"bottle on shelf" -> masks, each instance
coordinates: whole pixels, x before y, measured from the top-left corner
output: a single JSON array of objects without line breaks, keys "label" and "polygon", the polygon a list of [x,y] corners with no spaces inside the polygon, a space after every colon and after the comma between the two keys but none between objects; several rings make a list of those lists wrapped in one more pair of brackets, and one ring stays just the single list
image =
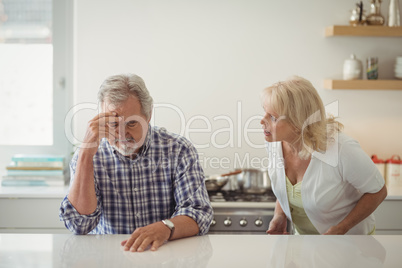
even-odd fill
[{"label": "bottle on shelf", "polygon": [[389,10],[388,17],[388,26],[392,27],[401,25],[400,18],[399,1],[397,0],[390,0]]},{"label": "bottle on shelf", "polygon": [[370,13],[367,17],[366,21],[368,25],[383,25],[385,21],[384,17],[381,14],[381,4],[382,0],[371,0],[370,7]]},{"label": "bottle on shelf", "polygon": [[361,2],[356,4],[356,8],[352,10],[352,14],[349,20],[350,25],[354,26],[367,24],[366,23],[366,16],[364,13],[363,7],[363,3],[364,2],[360,1]]},{"label": "bottle on shelf", "polygon": [[370,57],[368,58],[367,59],[367,64],[366,62],[367,67],[366,71],[367,75],[367,79],[370,80],[374,80],[378,79],[378,58],[376,57]]}]

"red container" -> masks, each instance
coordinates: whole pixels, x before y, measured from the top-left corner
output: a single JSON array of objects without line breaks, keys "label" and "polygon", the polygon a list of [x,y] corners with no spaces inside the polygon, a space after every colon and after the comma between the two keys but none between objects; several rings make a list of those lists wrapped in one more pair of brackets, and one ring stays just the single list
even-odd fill
[{"label": "red container", "polygon": [[378,158],[377,155],[372,155],[371,158],[373,162],[374,162],[381,174],[384,179],[385,179],[385,161],[381,159]]},{"label": "red container", "polygon": [[387,185],[387,187],[391,188],[398,187],[402,187],[402,182],[401,169],[402,163],[401,159],[399,155],[393,155],[391,158],[386,160],[385,163],[385,177]]}]

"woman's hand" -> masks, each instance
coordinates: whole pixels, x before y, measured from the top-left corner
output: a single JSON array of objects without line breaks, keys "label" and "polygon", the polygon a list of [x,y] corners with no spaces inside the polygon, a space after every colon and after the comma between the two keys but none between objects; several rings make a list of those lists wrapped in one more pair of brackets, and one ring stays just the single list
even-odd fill
[{"label": "woman's hand", "polygon": [[324,234],[328,235],[337,234],[345,234],[351,229],[375,211],[375,210],[381,203],[387,195],[387,190],[385,184],[382,189],[376,193],[365,193],[360,199],[356,205],[348,215],[340,222],[336,225],[329,228]]},{"label": "woman's hand", "polygon": [[283,234],[285,235],[290,233],[288,232],[287,231],[287,219],[285,215],[283,214],[279,215],[275,215],[271,221],[268,229],[266,232],[268,234]]},{"label": "woman's hand", "polygon": [[325,235],[341,235],[345,234],[348,230],[339,226],[338,224],[337,226],[333,226],[328,229],[324,234]]}]

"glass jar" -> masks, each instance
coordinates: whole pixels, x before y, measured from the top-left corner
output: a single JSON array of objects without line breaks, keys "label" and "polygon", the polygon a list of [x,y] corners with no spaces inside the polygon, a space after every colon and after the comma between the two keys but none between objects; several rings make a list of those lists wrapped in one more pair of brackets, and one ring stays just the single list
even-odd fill
[{"label": "glass jar", "polygon": [[370,9],[370,13],[367,17],[366,21],[368,25],[383,25],[385,21],[384,17],[382,16],[380,12],[381,10],[381,0],[371,0]]},{"label": "glass jar", "polygon": [[366,68],[367,75],[367,79],[371,80],[375,80],[378,79],[378,58],[376,57],[369,57],[371,58],[367,58],[367,70]]}]

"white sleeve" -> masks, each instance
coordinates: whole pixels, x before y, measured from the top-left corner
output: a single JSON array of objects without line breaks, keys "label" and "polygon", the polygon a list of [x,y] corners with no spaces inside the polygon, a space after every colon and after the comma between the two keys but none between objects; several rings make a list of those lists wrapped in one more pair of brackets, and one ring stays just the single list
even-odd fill
[{"label": "white sleeve", "polygon": [[362,193],[375,193],[381,190],[385,183],[384,179],[375,165],[370,158],[362,149],[357,141],[353,140],[349,140],[343,143],[339,151],[339,166],[340,170],[343,180],[348,182],[352,185],[358,190]]}]

